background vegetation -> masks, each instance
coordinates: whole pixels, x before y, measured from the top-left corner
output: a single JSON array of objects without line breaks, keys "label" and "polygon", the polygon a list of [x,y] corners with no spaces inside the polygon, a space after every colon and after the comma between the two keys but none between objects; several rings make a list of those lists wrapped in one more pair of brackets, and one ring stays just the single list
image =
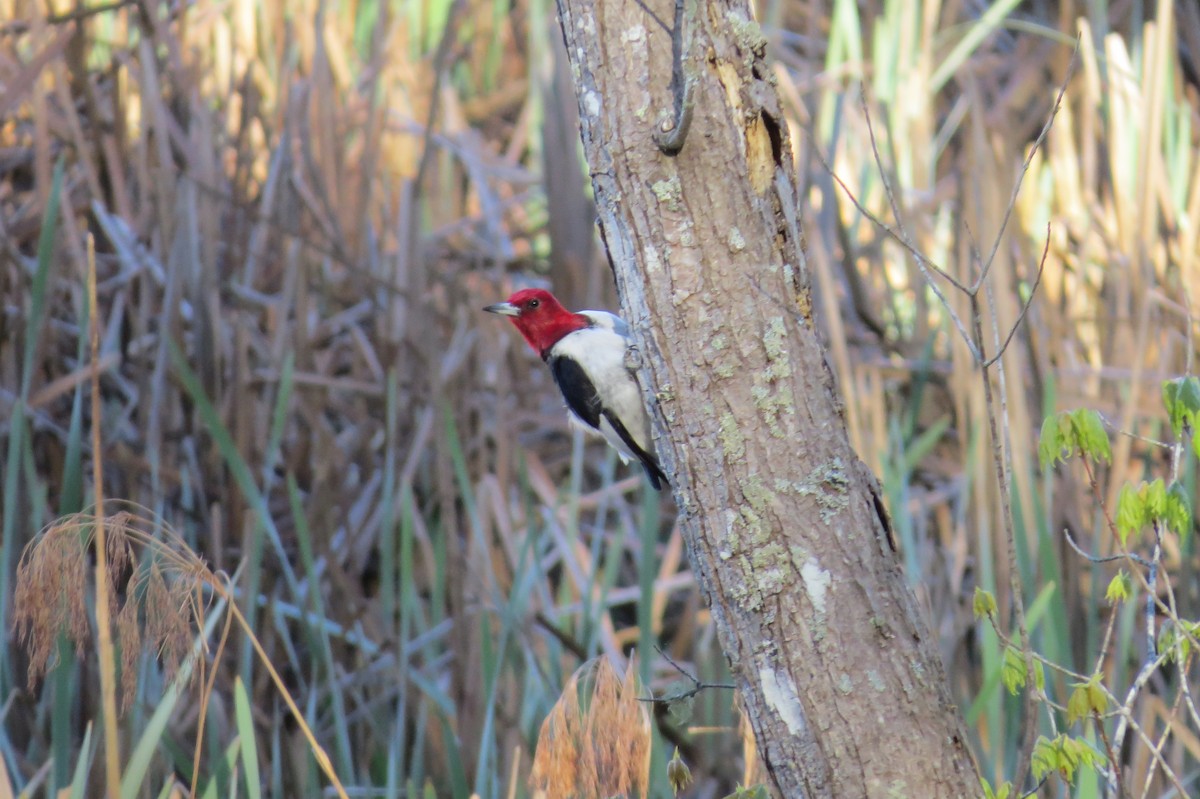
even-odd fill
[{"label": "background vegetation", "polygon": [[[660,693],[681,675],[653,646],[704,681],[722,681],[723,660],[693,585],[671,507],[601,445],[572,435],[544,369],[505,324],[478,312],[517,285],[544,279],[572,306],[616,307],[608,270],[596,240],[559,36],[549,0],[154,4],[0,1],[0,609],[6,640],[0,651],[0,785],[50,796],[78,771],[99,792],[100,668],[92,647],[55,642],[62,656],[42,681],[29,686],[30,652],[12,626],[16,569],[25,545],[47,524],[92,503],[92,460],[101,459],[105,495],[131,503],[155,540],[162,520],[225,583],[351,795],[524,796],[539,726],[585,658],[639,650],[642,680]],[[976,586],[995,593],[998,629],[1008,629],[1010,570],[1019,570],[1034,650],[1084,675],[1099,667],[1113,686],[1127,685],[1154,652],[1141,601],[1106,602],[1105,589],[1121,564],[1087,561],[1063,534],[1098,556],[1121,550],[1097,506],[1114,507],[1122,484],[1171,474],[1170,430],[1159,384],[1194,369],[1191,292],[1200,277],[1200,12],[1189,2],[762,2],[757,9],[775,61],[808,209],[805,225],[819,308],[854,444],[884,483],[909,576],[936,631],[985,776],[1010,778],[1021,746],[1021,702],[1003,689],[1004,643],[971,609]],[[212,694],[173,694],[169,657],[125,655],[122,733],[127,796],[165,795],[192,780],[198,714],[206,715],[198,784],[213,795],[313,796],[327,780],[248,637],[234,629],[217,659],[219,596],[210,587],[195,603],[211,647],[184,664],[205,663]],[[1031,295],[1049,228],[1044,275],[1004,360],[1017,561],[1007,558],[980,380],[953,323],[908,251],[860,213],[851,196],[948,272],[968,282],[973,258],[996,241],[989,322],[1007,330]],[[1156,671],[1129,703],[1126,718],[1146,733],[1120,754],[1131,797],[1194,790],[1200,765],[1200,724],[1175,697],[1195,672],[1192,655],[1175,672]],[[741,735],[728,691],[699,694],[692,714],[661,714],[651,786],[665,792],[667,747],[677,745],[695,775],[694,796],[720,796],[744,778]],[[1078,406],[1099,410],[1113,435],[1111,464],[1040,469],[1036,435],[1044,415]],[[1200,585],[1191,528],[1159,542],[1181,619],[1200,617]],[[88,234],[95,240],[100,403],[89,403]],[[1069,73],[1060,110],[1006,218],[1018,177]],[[126,575],[149,575],[162,549],[134,548]],[[1195,506],[1195,462],[1175,458],[1179,481]],[[1066,705],[1071,681],[1051,671],[1044,691]],[[1102,796],[1104,779],[1088,772],[1068,792]],[[117,580],[118,608],[150,590]],[[48,607],[64,594],[42,583]]]}]

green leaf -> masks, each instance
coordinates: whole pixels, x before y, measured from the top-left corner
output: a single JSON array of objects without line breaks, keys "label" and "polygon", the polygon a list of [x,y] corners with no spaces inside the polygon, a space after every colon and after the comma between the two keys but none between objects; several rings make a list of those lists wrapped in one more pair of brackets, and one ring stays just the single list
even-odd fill
[{"label": "green leaf", "polygon": [[1098,673],[1092,676],[1087,683],[1085,690],[1089,706],[1092,712],[1099,714],[1105,712],[1108,702],[1108,698],[1100,682],[1100,674]]},{"label": "green leaf", "polygon": [[1073,724],[1082,719],[1087,718],[1090,714],[1090,710],[1088,702],[1087,693],[1085,687],[1086,683],[1075,683],[1067,704],[1067,716],[1068,724]]},{"label": "green leaf", "polygon": [[677,796],[680,791],[684,790],[691,781],[692,777],[690,770],[686,763],[680,758],[677,746],[674,755],[667,765],[667,771],[668,781],[672,788],[673,794]]},{"label": "green leaf", "polygon": [[1019,5],[1018,0],[998,0],[987,5],[985,10],[975,21],[965,28],[962,35],[949,50],[944,59],[936,67],[930,76],[928,86],[931,94],[937,94],[962,66],[1003,22],[1008,15]]},{"label": "green leaf", "polygon": [[1192,527],[1191,520],[1192,509],[1189,494],[1179,481],[1173,481],[1168,489],[1166,499],[1166,509],[1164,517],[1167,527],[1183,539],[1189,535]]},{"label": "green leaf", "polygon": [[1063,433],[1061,421],[1061,414],[1047,416],[1043,423],[1039,437],[1038,453],[1040,465],[1043,470],[1053,466],[1056,462],[1065,460],[1065,455],[1069,453]]},{"label": "green leaf", "polygon": [[1140,493],[1144,493],[1146,511],[1149,517],[1148,521],[1164,519],[1166,514],[1167,496],[1165,484],[1161,478],[1156,478],[1152,483],[1144,484]]},{"label": "green leaf", "polygon": [[1071,413],[1070,417],[1074,440],[1073,444],[1080,452],[1084,456],[1100,462],[1111,462],[1111,444],[1102,420],[1098,412],[1087,408],[1081,408]]},{"label": "green leaf", "polygon": [[1035,744],[1031,761],[1031,767],[1034,778],[1039,781],[1049,773],[1057,771],[1059,766],[1059,753],[1053,742],[1043,736],[1039,736]]},{"label": "green leaf", "polygon": [[1064,411],[1045,418],[1040,432],[1038,450],[1040,464],[1043,470],[1077,454],[1102,462],[1111,462],[1111,444],[1101,416],[1095,411],[1085,407],[1071,411]]},{"label": "green leaf", "polygon": [[1083,740],[1071,738],[1063,734],[1052,740],[1047,739],[1043,736],[1039,737],[1035,745],[1032,758],[1032,770],[1035,779],[1040,780],[1049,773],[1056,772],[1067,782],[1072,782],[1076,773],[1082,767],[1094,768],[1105,761],[1103,757]]},{"label": "green leaf", "polygon": [[1011,695],[1016,695],[1020,689],[1026,685],[1026,676],[1025,661],[1020,651],[1014,647],[1010,646],[1005,651],[1004,660],[1001,671],[1001,680]]},{"label": "green leaf", "polygon": [[1146,524],[1147,514],[1144,500],[1140,492],[1134,488],[1132,484],[1128,483],[1121,488],[1118,500],[1116,520],[1117,529],[1122,545],[1126,545],[1130,534],[1139,531]]},{"label": "green leaf", "polygon": [[980,619],[984,617],[992,618],[997,611],[995,599],[992,593],[976,585],[974,593],[973,606],[974,615],[976,619]]},{"label": "green leaf", "polygon": [[[1200,622],[1189,622],[1185,620],[1179,620],[1178,626],[1174,623],[1166,623],[1160,632],[1158,639],[1158,651],[1166,654],[1167,661],[1186,662],[1190,654],[1191,639],[1200,636]],[[1183,628],[1188,634],[1180,634],[1179,626]]]},{"label": "green leaf", "polygon": [[669,715],[673,723],[679,727],[685,727],[691,720],[693,715],[695,699],[695,694],[670,701],[668,706],[669,710]]},{"label": "green leaf", "polygon": [[1003,782],[994,790],[989,781],[985,778],[981,778],[981,782],[984,792],[984,799],[1009,799],[1012,789],[1011,783],[1007,781]]},{"label": "green leaf", "polygon": [[1073,684],[1073,690],[1067,704],[1068,718],[1068,723],[1073,724],[1094,714],[1103,713],[1107,707],[1107,697],[1100,683],[1100,674],[1096,673],[1085,682]]},{"label": "green leaf", "polygon": [[1196,414],[1200,411],[1200,379],[1193,376],[1179,379],[1179,387],[1176,399],[1177,405],[1182,407],[1184,413],[1190,420],[1195,418]]},{"label": "green leaf", "polygon": [[1182,435],[1185,426],[1196,427],[1195,421],[1200,408],[1200,381],[1195,377],[1188,377],[1164,382],[1162,389],[1164,406],[1167,412],[1174,435],[1178,438]]},{"label": "green leaf", "polygon": [[1178,401],[1180,381],[1176,380],[1163,381],[1162,388],[1162,395],[1163,403],[1175,435],[1179,436],[1182,431],[1183,421],[1182,408]]},{"label": "green leaf", "polygon": [[1116,604],[1130,598],[1132,587],[1132,582],[1130,576],[1122,569],[1114,576],[1108,585],[1105,596],[1106,600],[1111,604]]}]

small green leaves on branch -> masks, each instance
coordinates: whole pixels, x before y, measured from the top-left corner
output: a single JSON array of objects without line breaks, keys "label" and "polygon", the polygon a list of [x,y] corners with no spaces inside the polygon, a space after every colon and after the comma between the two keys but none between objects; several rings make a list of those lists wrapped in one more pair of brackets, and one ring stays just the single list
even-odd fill
[{"label": "small green leaves on branch", "polygon": [[1193,453],[1200,459],[1200,424],[1196,424],[1200,416],[1200,379],[1190,376],[1164,382],[1162,386],[1163,401],[1174,435],[1178,440],[1184,433],[1185,429],[1190,430]]},{"label": "small green leaves on branch", "polygon": [[707,683],[700,680],[694,675],[687,671],[656,645],[655,650],[679,673],[687,678],[688,682],[676,681],[672,682],[663,696],[639,698],[639,702],[666,703],[669,707],[675,723],[684,724],[690,719],[695,696],[703,690],[712,688],[734,690],[737,686],[726,683]]},{"label": "small green leaves on branch", "polygon": [[1109,603],[1114,605],[1126,600],[1131,596],[1132,586],[1132,581],[1130,576],[1126,571],[1122,569],[1111,579],[1106,591],[1105,598]]},{"label": "small green leaves on branch", "polygon": [[[1024,656],[1017,647],[1010,646],[1006,648],[1001,673],[1001,680],[1011,695],[1016,695],[1027,683],[1027,676]],[[1043,691],[1045,682],[1043,666],[1040,661],[1035,660],[1033,665],[1035,685],[1039,692]]]},{"label": "small green leaves on branch", "polygon": [[1107,707],[1107,696],[1100,682],[1101,675],[1097,672],[1085,682],[1072,684],[1073,690],[1068,702],[1067,707],[1068,724],[1073,724],[1092,715],[1103,713]]},{"label": "small green leaves on branch", "polygon": [[686,763],[680,757],[677,746],[674,755],[667,765],[667,771],[668,781],[672,787],[673,793],[676,796],[690,784],[692,778],[690,770]]},{"label": "small green leaves on branch", "polygon": [[996,601],[992,593],[976,585],[974,593],[973,606],[974,615],[977,620],[985,617],[989,618],[993,618],[997,611]]},{"label": "small green leaves on branch", "polygon": [[1158,641],[1158,651],[1165,654],[1167,661],[1173,661],[1186,662],[1189,658],[1192,640],[1200,637],[1200,622],[1191,622],[1181,619],[1177,623],[1167,622],[1161,629]]},{"label": "small green leaves on branch", "polygon": [[1096,768],[1105,762],[1104,756],[1091,747],[1087,742],[1060,734],[1051,741],[1043,736],[1039,737],[1035,745],[1032,760],[1032,771],[1035,779],[1041,780],[1047,774],[1056,773],[1067,782],[1072,782],[1076,772],[1080,767]]},{"label": "small green leaves on branch", "polygon": [[981,779],[984,795],[984,799],[1009,799],[1012,795],[1012,784],[1006,780],[993,789],[990,783],[985,777]]},{"label": "small green leaves on branch", "polygon": [[1116,521],[1117,530],[1122,546],[1126,546],[1131,533],[1137,532],[1154,523],[1161,523],[1181,537],[1187,536],[1191,529],[1191,508],[1186,489],[1174,481],[1168,489],[1162,479],[1158,478],[1150,483],[1143,482],[1135,489],[1132,484],[1126,484],[1119,493]]},{"label": "small green leaves on branch", "polygon": [[1168,528],[1174,532],[1183,539],[1189,535],[1192,529],[1192,512],[1190,496],[1188,490],[1177,480],[1172,482],[1168,488],[1166,509],[1164,519]]},{"label": "small green leaves on branch", "polygon": [[1046,418],[1041,429],[1038,451],[1041,468],[1046,469],[1075,455],[1081,455],[1099,462],[1111,462],[1111,446],[1100,415],[1094,410],[1083,408],[1072,411],[1064,411]]},{"label": "small green leaves on branch", "polygon": [[1200,410],[1200,381],[1195,377],[1183,377],[1164,382],[1162,386],[1163,403],[1169,418],[1174,435],[1178,438],[1182,435],[1185,426],[1196,429],[1196,417]]}]

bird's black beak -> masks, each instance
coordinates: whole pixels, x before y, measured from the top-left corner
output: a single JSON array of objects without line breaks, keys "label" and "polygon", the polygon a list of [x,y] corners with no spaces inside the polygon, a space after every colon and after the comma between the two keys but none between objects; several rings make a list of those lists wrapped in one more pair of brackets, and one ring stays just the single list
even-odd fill
[{"label": "bird's black beak", "polygon": [[520,309],[516,306],[508,302],[502,302],[487,306],[482,309],[486,312],[507,316],[515,317],[520,315]]}]

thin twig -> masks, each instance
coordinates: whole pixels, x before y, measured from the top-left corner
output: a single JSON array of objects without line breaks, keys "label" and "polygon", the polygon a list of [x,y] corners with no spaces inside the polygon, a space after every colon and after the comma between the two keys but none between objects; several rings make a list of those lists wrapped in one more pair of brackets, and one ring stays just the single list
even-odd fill
[{"label": "thin twig", "polygon": [[1117,424],[1111,421],[1102,413],[1097,410],[1097,414],[1103,423],[1116,434],[1125,436],[1132,439],[1166,449],[1173,448],[1175,444],[1162,441],[1121,429]]},{"label": "thin twig", "polygon": [[983,264],[981,271],[972,288],[973,293],[979,290],[988,274],[997,254],[1003,236],[1009,222],[1025,177],[1028,172],[1035,154],[1040,149],[1053,125],[1061,106],[1064,95],[1073,75],[1078,60],[1079,46],[1078,38],[1064,78],[1057,94],[1054,106],[1050,115],[1027,155],[1019,174],[988,258]]},{"label": "thin twig", "polygon": [[[201,688],[199,698],[197,727],[192,766],[192,777],[190,783],[189,797],[195,797],[201,773],[200,760],[205,738],[204,733],[209,705],[215,686],[215,682],[220,670],[217,666],[224,651],[232,625],[234,615],[226,610],[226,617],[213,660],[213,668],[206,678],[207,659],[202,651],[197,656],[201,673],[200,678]],[[202,638],[205,648],[207,648],[207,641]],[[202,591],[202,586],[198,584],[197,589]]]},{"label": "thin twig", "polygon": [[1046,237],[1043,251],[1035,277],[1028,296],[1002,344],[994,355],[982,364],[985,370],[994,364],[1003,356],[1021,325],[1036,296],[1043,275],[1050,242],[1050,223],[1047,223]]},{"label": "thin twig", "polygon": [[1133,729],[1146,745],[1154,759],[1155,763],[1162,769],[1165,776],[1170,780],[1181,797],[1188,795],[1181,781],[1174,771],[1166,761],[1149,736],[1133,717],[1131,712],[1125,711],[1121,717],[1128,722],[1129,727]]},{"label": "thin twig", "polygon": [[[127,6],[137,5],[140,0],[115,0],[111,2],[89,7],[77,8],[65,13],[51,15],[45,18],[44,23],[49,26],[56,26],[85,20],[91,17],[120,9]],[[17,20],[0,27],[0,36],[15,36],[24,34],[31,29],[31,23],[27,20]]]},{"label": "thin twig", "polygon": [[693,687],[685,692],[662,697],[653,697],[643,698],[639,697],[639,701],[650,703],[669,703],[679,701],[693,697],[703,690],[708,689],[736,690],[736,685],[725,683],[707,683],[700,680],[694,675],[686,670],[659,647],[655,644],[654,649],[678,672],[693,683]]},{"label": "thin twig", "polygon": [[1074,549],[1076,553],[1091,563],[1100,564],[1118,561],[1123,561],[1130,560],[1144,567],[1148,567],[1149,563],[1146,560],[1135,553],[1119,554],[1108,556],[1095,556],[1083,550],[1075,540],[1068,528],[1064,528],[1063,532],[1069,545]]},{"label": "thin twig", "polygon": [[569,651],[582,661],[588,659],[587,647],[569,633],[561,629],[542,612],[538,611],[534,617],[534,621],[545,630]]},{"label": "thin twig", "polygon": [[[1011,488],[1011,440],[1008,427],[1007,392],[1003,360],[995,363],[998,382],[998,392],[993,390],[987,367],[981,370],[994,466],[996,470],[1005,543],[1006,556],[1009,568],[1009,585],[1014,618],[1025,663],[1027,683],[1031,686],[1026,692],[1026,711],[1024,721],[1023,738],[1013,784],[1020,787],[1028,775],[1036,733],[1037,702],[1032,687],[1035,683],[1032,648],[1025,616],[1023,589],[1016,550]],[[983,314],[978,293],[970,296],[974,340],[980,354],[985,351],[982,323]],[[993,336],[998,346],[999,336],[995,327],[996,313],[992,307]],[[986,299],[994,307],[994,298],[989,286],[985,286]],[[996,395],[999,394],[999,409]]]},{"label": "thin twig", "polygon": [[1111,782],[1115,785],[1119,799],[1124,799],[1127,794],[1120,771],[1118,754],[1113,745],[1111,740],[1106,731],[1101,714],[1093,713],[1096,729],[1104,744],[1109,762],[1111,774]]},{"label": "thin twig", "polygon": [[982,360],[964,324],[950,304],[943,291],[932,278],[929,272],[931,270],[957,284],[944,270],[931,262],[902,234],[876,216],[862,204],[828,162],[818,147],[814,146],[814,151],[818,160],[831,177],[839,186],[861,215],[868,219],[874,226],[903,247],[915,260],[925,279],[927,284],[950,315],[952,321],[976,362]]},{"label": "thin twig", "polygon": [[[864,115],[874,160],[895,220],[899,230],[907,242],[907,237],[898,204],[884,168],[877,141],[871,116],[866,101],[865,92],[860,84],[860,104]],[[918,264],[926,263],[943,278],[960,291],[969,295],[974,292],[946,271],[937,266],[921,255],[918,259]]]},{"label": "thin twig", "polygon": [[1031,797],[1035,796],[1046,783],[1049,777],[1049,774],[1043,776],[1041,780],[1029,791],[1023,794],[1022,795],[1022,799],[1028,799]]}]

